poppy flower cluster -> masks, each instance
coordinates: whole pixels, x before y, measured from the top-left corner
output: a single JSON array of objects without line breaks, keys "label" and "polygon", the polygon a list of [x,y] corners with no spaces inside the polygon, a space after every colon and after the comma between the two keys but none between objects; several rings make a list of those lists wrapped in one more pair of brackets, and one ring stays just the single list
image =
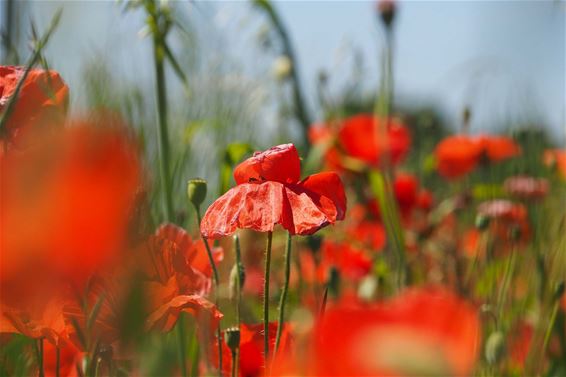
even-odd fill
[{"label": "poppy flower cluster", "polygon": [[517,156],[521,153],[521,148],[510,138],[502,136],[482,135],[477,136],[459,135],[447,137],[437,144],[434,153],[436,158],[438,173],[445,178],[452,179],[461,177],[473,171],[478,165],[484,161],[494,163]]},{"label": "poppy flower cluster", "polygon": [[325,157],[330,168],[343,170],[347,170],[359,165],[359,162],[371,166],[378,167],[385,162],[394,166],[403,161],[409,151],[411,143],[411,137],[407,127],[397,118],[390,118],[386,119],[370,114],[358,114],[341,121],[336,130],[332,130],[329,125],[319,125],[311,127],[310,134],[311,143],[325,145]]}]

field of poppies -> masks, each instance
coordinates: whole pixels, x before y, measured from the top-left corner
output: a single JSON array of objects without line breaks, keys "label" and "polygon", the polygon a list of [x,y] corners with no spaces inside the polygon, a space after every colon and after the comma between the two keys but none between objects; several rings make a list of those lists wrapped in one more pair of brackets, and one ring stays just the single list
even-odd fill
[{"label": "field of poppies", "polygon": [[[280,43],[283,57],[277,64],[278,79],[289,85],[288,117],[296,128],[285,141],[274,137],[269,144],[254,145],[241,136],[200,156],[200,163],[211,167],[202,178],[188,173],[189,160],[174,129],[168,89],[172,79],[189,88],[192,81],[168,44],[168,33],[179,25],[167,2],[144,0],[121,3],[126,12],[144,12],[153,55],[147,58],[154,67],[154,92],[146,93],[157,105],[148,118],[152,132],[138,126],[126,106],[94,107],[80,113],[68,107],[73,89],[42,54],[62,15],[58,13],[46,30],[33,30],[32,52],[18,65],[0,65],[0,376],[453,376],[566,376],[566,150],[550,141],[543,130],[526,127],[503,134],[469,132],[474,108],[462,109],[461,124],[447,126],[433,112],[406,110],[395,104],[392,61],[397,3],[387,0],[375,3],[376,24],[384,38],[379,87],[369,96],[344,95],[340,101],[321,102],[325,117],[316,121],[309,116],[289,35],[275,5],[266,0],[253,0],[253,5],[269,22],[272,34]],[[228,130],[201,127],[183,135],[215,138]]]}]

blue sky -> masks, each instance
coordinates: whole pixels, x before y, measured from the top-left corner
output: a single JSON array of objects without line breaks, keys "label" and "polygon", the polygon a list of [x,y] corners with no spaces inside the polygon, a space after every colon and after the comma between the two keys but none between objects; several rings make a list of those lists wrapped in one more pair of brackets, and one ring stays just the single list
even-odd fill
[{"label": "blue sky", "polygon": [[[456,124],[463,105],[470,105],[473,110],[472,130],[479,132],[493,129],[509,122],[520,123],[533,118],[539,119],[550,128],[561,143],[565,141],[565,113],[566,103],[565,26],[566,8],[564,2],[552,1],[408,1],[400,3],[395,35],[396,45],[395,65],[396,93],[400,99],[438,106],[452,123]],[[314,84],[317,73],[322,68],[330,73],[332,82],[336,87],[348,80],[354,48],[364,55],[366,67],[366,86],[369,90],[377,84],[379,76],[378,60],[382,44],[382,36],[376,22],[373,2],[337,1],[280,1],[275,4],[290,31],[300,64],[300,72],[309,98],[314,98]],[[116,2],[86,2],[54,1],[28,3],[28,9],[39,25],[46,25],[54,9],[63,5],[64,15],[62,25],[50,44],[47,54],[53,67],[61,71],[75,90],[75,101],[80,102],[81,67],[85,60],[101,55],[127,79],[146,78],[151,83],[150,41],[139,37],[138,33],[143,25],[143,14],[124,14]],[[229,55],[251,75],[261,76],[269,67],[272,57],[264,55],[257,46],[255,36],[262,20],[247,2],[208,2],[197,4],[197,11],[190,3],[179,3],[182,10],[192,14],[201,35],[213,34],[216,42],[210,42],[210,51]]]}]

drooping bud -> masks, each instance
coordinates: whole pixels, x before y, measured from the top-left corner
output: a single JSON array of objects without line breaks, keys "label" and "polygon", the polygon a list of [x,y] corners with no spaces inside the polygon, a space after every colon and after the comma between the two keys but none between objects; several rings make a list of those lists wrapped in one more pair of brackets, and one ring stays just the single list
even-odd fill
[{"label": "drooping bud", "polygon": [[[242,265],[238,266],[236,262],[231,270],[230,274],[229,287],[229,295],[230,299],[235,300],[238,294],[238,290],[242,289],[245,283],[246,273],[245,275],[245,270]],[[239,276],[237,275],[239,271]]]},{"label": "drooping bud", "polygon": [[488,229],[490,222],[490,221],[489,217],[483,215],[479,215],[476,217],[475,224],[476,228],[480,231],[484,231]]},{"label": "drooping bud", "polygon": [[225,341],[227,345],[232,352],[236,352],[240,344],[240,329],[236,327],[232,327],[225,330]]},{"label": "drooping bud", "polygon": [[501,358],[505,351],[505,338],[503,332],[497,331],[490,334],[486,342],[485,351],[485,357],[489,364],[496,364]]},{"label": "drooping bud", "polygon": [[206,197],[207,193],[207,182],[203,179],[198,178],[194,179],[188,181],[187,190],[188,197],[190,202],[197,208],[203,203]]},{"label": "drooping bud", "polygon": [[396,11],[396,5],[394,0],[379,0],[377,3],[377,9],[380,17],[382,21],[386,28],[390,28],[394,20],[395,15]]}]

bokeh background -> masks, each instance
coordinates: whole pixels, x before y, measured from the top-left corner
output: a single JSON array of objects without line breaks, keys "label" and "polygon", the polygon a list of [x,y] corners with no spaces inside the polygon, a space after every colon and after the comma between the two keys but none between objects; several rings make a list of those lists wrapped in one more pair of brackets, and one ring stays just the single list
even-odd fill
[{"label": "bokeh background", "polygon": [[[396,32],[395,64],[397,99],[403,102],[438,108],[452,126],[457,124],[463,106],[473,107],[472,130],[481,131],[528,123],[548,129],[559,143],[565,143],[565,75],[566,15],[564,2],[558,1],[409,1],[401,3]],[[110,75],[117,89],[135,88],[152,90],[151,41],[144,37],[144,15],[140,12],[125,12],[122,3],[111,1],[34,1],[14,2],[12,12],[13,40],[22,59],[26,57],[31,19],[42,29],[59,7],[63,9],[62,23],[46,50],[47,61],[69,81],[74,109],[89,102],[89,75],[96,71]],[[266,41],[261,41],[266,29],[264,17],[247,2],[187,2],[175,2],[176,17],[187,19],[190,28],[185,36],[171,36],[185,66],[193,72],[191,86],[192,98],[178,98],[180,108],[188,101],[199,104],[218,94],[230,97],[251,118],[260,117],[265,123],[263,136],[279,123],[273,103],[278,94],[275,86],[268,83],[277,54],[266,50]],[[301,77],[313,119],[321,117],[316,98],[317,79],[322,72],[328,75],[328,84],[335,93],[357,80],[364,90],[371,91],[377,85],[379,74],[379,56],[383,41],[377,26],[373,2],[319,1],[278,1],[276,5],[294,43]],[[2,2],[1,19],[7,22],[7,2]],[[242,104],[236,97],[238,93],[247,93]]]}]

